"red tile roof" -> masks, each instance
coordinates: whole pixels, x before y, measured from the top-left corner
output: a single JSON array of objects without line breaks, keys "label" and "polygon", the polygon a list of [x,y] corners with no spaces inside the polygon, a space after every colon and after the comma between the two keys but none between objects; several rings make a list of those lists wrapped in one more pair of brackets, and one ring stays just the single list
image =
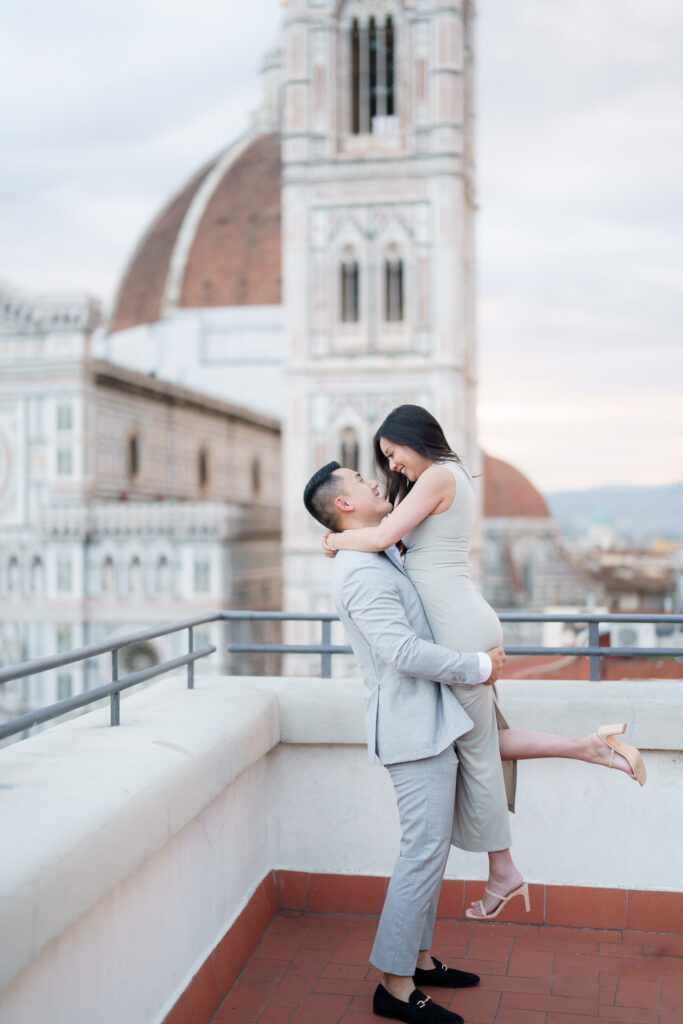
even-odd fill
[{"label": "red tile roof", "polygon": [[484,516],[488,518],[509,517],[507,518],[524,517],[547,518],[551,515],[543,497],[528,479],[518,470],[508,463],[485,454],[483,470],[484,476]]},{"label": "red tile roof", "polygon": [[217,162],[217,157],[201,169],[173,199],[167,204],[142,237],[121,279],[108,330],[112,332],[158,320],[171,259],[177,236],[190,205],[202,183]]},{"label": "red tile roof", "polygon": [[[209,197],[190,246],[181,284],[179,306],[192,307],[279,304],[281,300],[281,177],[280,138],[276,133],[257,137],[227,168]],[[108,329],[112,332],[159,320],[172,255],[187,212],[200,187],[221,158],[222,153],[199,171],[166,206],[143,236],[122,277]]]},{"label": "red tile roof", "polygon": [[184,277],[180,305],[186,307],[258,305],[281,303],[281,172],[280,139],[277,134],[259,137],[228,169],[208,202],[190,250]]}]

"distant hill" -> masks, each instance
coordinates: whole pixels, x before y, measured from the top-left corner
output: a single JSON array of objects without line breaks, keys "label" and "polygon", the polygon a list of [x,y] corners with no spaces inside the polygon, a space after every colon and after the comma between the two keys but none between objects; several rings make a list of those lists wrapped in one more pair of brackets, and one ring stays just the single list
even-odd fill
[{"label": "distant hill", "polygon": [[619,537],[632,542],[648,542],[656,536],[683,541],[683,483],[657,486],[608,486],[579,490],[547,492],[543,493],[553,517],[562,523],[565,534],[569,537],[579,536],[586,533],[593,522],[612,522]]}]

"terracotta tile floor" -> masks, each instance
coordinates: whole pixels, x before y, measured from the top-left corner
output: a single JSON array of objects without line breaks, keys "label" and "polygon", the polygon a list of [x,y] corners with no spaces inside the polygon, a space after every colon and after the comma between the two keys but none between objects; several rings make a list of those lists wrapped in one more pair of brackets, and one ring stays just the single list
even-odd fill
[{"label": "terracotta tile floor", "polygon": [[[683,935],[662,935],[650,932],[608,931],[528,925],[437,921],[434,948],[438,958],[481,974],[481,986],[468,990],[426,989],[433,998],[461,1014],[471,1024],[683,1024]],[[380,1020],[371,1013],[371,999],[380,974],[367,963],[378,918],[352,915],[317,914],[280,911],[212,1019],[217,1024],[368,1024]]]}]

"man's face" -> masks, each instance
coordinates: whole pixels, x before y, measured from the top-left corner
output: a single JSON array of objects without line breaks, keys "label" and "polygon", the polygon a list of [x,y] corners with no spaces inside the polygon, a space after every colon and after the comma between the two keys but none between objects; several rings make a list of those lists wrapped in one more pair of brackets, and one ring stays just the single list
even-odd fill
[{"label": "man's face", "polygon": [[378,482],[373,479],[366,479],[357,472],[343,467],[334,471],[334,476],[342,478],[345,493],[338,496],[335,502],[343,524],[348,517],[353,519],[353,526],[368,525],[377,525],[392,509],[390,502],[382,496]]}]

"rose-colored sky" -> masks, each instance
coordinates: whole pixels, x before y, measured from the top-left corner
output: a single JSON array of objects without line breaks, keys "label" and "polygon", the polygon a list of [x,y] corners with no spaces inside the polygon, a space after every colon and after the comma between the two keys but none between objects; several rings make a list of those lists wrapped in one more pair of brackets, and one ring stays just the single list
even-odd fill
[{"label": "rose-colored sky", "polygon": [[[683,479],[683,218],[680,194],[683,165],[683,5],[677,0],[575,0],[571,5],[535,0],[479,0],[477,26],[478,66],[478,195],[480,438],[487,450],[516,464],[544,489],[622,482],[657,483]],[[202,162],[243,130],[259,96],[257,73],[263,54],[276,38],[281,6],[274,0],[252,0],[245,6],[218,0],[72,0],[66,8],[44,0],[27,0],[4,11],[0,48],[0,104],[4,150],[0,166],[0,276],[28,290],[90,292],[110,302],[125,260],[152,216]]]}]

